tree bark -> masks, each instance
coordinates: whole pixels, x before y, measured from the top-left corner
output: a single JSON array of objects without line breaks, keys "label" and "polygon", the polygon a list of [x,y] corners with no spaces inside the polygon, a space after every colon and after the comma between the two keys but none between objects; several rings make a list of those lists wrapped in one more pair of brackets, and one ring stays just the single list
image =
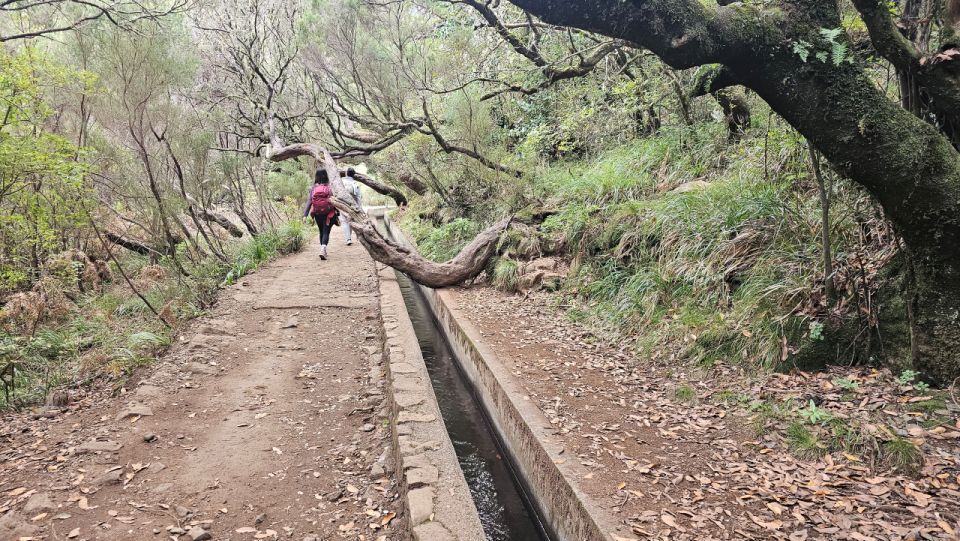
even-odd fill
[{"label": "tree bark", "polygon": [[824,287],[827,305],[831,307],[835,304],[836,299],[834,283],[831,239],[830,232],[830,219],[831,193],[832,183],[828,186],[821,169],[819,155],[812,145],[808,143],[809,154],[814,175],[817,182],[821,206],[821,240],[823,256]]},{"label": "tree bark", "polygon": [[[812,56],[806,60],[792,50],[801,39],[823,48],[820,29],[842,27],[837,3],[814,0],[782,0],[771,10],[738,3],[730,6],[711,6],[696,0],[647,0],[639,3],[614,0],[510,0],[515,4],[553,24],[572,26],[618,38],[646,47],[676,69],[718,63],[728,70],[732,80],[753,90],[807,139],[842,174],[864,187],[876,198],[904,240],[914,265],[915,281],[911,305],[914,316],[913,343],[914,365],[929,381],[948,383],[960,375],[960,254],[960,154],[937,128],[923,121],[889,100],[856,63],[821,61]],[[858,7],[868,0],[854,0]]]},{"label": "tree bark", "polygon": [[126,249],[142,255],[163,255],[163,252],[157,250],[153,247],[141,241],[109,231],[104,231],[104,236],[111,242]]},{"label": "tree bark", "polygon": [[204,219],[215,223],[227,231],[232,236],[239,239],[244,234],[242,230],[223,215],[203,208],[198,206],[197,209],[198,214]]},{"label": "tree bark", "polygon": [[743,135],[749,127],[751,122],[751,113],[745,97],[741,93],[737,92],[734,89],[726,88],[714,92],[714,97],[723,110],[728,130],[728,138],[732,141],[738,141]]},{"label": "tree bark", "polygon": [[[378,193],[389,196],[395,201],[398,206],[403,206],[407,205],[407,200],[405,195],[398,190],[392,187],[382,183],[367,175],[359,173],[354,173],[353,178],[357,181],[366,185]],[[340,170],[340,177],[346,176],[346,170]]]},{"label": "tree bark", "polygon": [[865,22],[872,42],[879,53],[896,68],[906,107],[921,118],[931,118],[951,140],[954,146],[960,150],[960,50],[957,55],[945,54],[950,48],[957,47],[954,31],[950,18],[951,9],[960,10],[957,0],[949,0],[944,8],[943,35],[939,54],[926,55],[897,25],[890,13],[886,2],[882,0],[854,0],[854,4]]}]

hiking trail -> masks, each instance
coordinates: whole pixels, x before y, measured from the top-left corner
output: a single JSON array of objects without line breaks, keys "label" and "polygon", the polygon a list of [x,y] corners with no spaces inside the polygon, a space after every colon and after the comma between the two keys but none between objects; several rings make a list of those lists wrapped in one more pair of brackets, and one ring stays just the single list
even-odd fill
[{"label": "hiking trail", "polygon": [[371,539],[390,535],[401,504],[390,474],[389,429],[380,417],[383,394],[380,370],[371,359],[381,346],[376,266],[362,247],[334,243],[328,261],[319,261],[315,240],[303,252],[273,262],[225,290],[208,316],[189,324],[160,362],[142,371],[118,397],[105,401],[91,394],[57,417],[21,421],[22,426],[4,426],[3,472],[0,476],[1,539],[32,537],[39,539],[326,539],[366,534]]}]

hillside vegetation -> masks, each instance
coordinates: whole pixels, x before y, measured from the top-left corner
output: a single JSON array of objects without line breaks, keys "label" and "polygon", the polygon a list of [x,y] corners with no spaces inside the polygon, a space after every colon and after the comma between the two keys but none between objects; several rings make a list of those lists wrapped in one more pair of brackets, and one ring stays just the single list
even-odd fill
[{"label": "hillside vegetation", "polygon": [[[660,0],[589,5],[573,0],[504,3],[463,0],[379,2],[281,0],[228,2],[13,2],[0,4],[0,303],[4,322],[0,366],[17,385],[5,405],[38,403],[46,392],[108,373],[111,384],[166,343],[171,327],[207,309],[219,285],[300,244],[299,206],[316,169],[326,167],[335,187],[348,165],[363,170],[368,204],[410,201],[403,220],[427,257],[443,262],[504,216],[515,217],[491,261],[472,259],[455,277],[476,275],[507,291],[552,290],[562,312],[651,360],[676,359],[707,365],[726,360],[755,371],[863,364],[913,371],[925,383],[948,387],[960,373],[956,353],[960,291],[960,120],[957,116],[958,2],[847,0],[809,5],[802,0],[739,3]],[[358,239],[382,262],[430,267],[430,262],[387,248],[370,228],[357,227]]]}]

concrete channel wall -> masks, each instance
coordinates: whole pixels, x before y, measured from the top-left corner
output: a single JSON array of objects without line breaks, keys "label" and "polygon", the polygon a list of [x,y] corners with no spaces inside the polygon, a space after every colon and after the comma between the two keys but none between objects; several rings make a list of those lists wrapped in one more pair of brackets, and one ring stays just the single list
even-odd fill
[{"label": "concrete channel wall", "polygon": [[378,264],[379,272],[381,315],[386,337],[384,345],[385,369],[388,381],[387,398],[389,402],[394,454],[406,506],[406,517],[410,538],[419,541],[477,541],[485,539],[481,523],[452,444],[446,430],[412,323],[408,315],[394,271]]},{"label": "concrete channel wall", "polygon": [[[564,456],[563,445],[553,436],[550,422],[525,395],[523,388],[509,370],[504,367],[492,350],[483,343],[480,334],[458,310],[455,302],[448,292],[419,286],[450,345],[463,372],[470,381],[489,416],[493,425],[517,469],[542,518],[559,541],[592,541],[635,538],[630,531],[597,505],[576,487],[579,480],[589,473],[573,456]],[[387,215],[385,223],[392,236],[400,243],[411,246],[410,242]]]}]

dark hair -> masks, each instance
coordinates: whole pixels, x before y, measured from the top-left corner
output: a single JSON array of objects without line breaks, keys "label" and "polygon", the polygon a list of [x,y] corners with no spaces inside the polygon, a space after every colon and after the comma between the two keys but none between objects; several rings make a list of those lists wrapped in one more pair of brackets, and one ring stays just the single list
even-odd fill
[{"label": "dark hair", "polygon": [[356,173],[355,172],[354,168],[350,167],[347,170],[347,174],[348,176],[352,176]]},{"label": "dark hair", "polygon": [[327,172],[325,169],[318,169],[315,174],[315,178],[314,183],[317,184],[325,184],[329,183],[329,180]]}]

